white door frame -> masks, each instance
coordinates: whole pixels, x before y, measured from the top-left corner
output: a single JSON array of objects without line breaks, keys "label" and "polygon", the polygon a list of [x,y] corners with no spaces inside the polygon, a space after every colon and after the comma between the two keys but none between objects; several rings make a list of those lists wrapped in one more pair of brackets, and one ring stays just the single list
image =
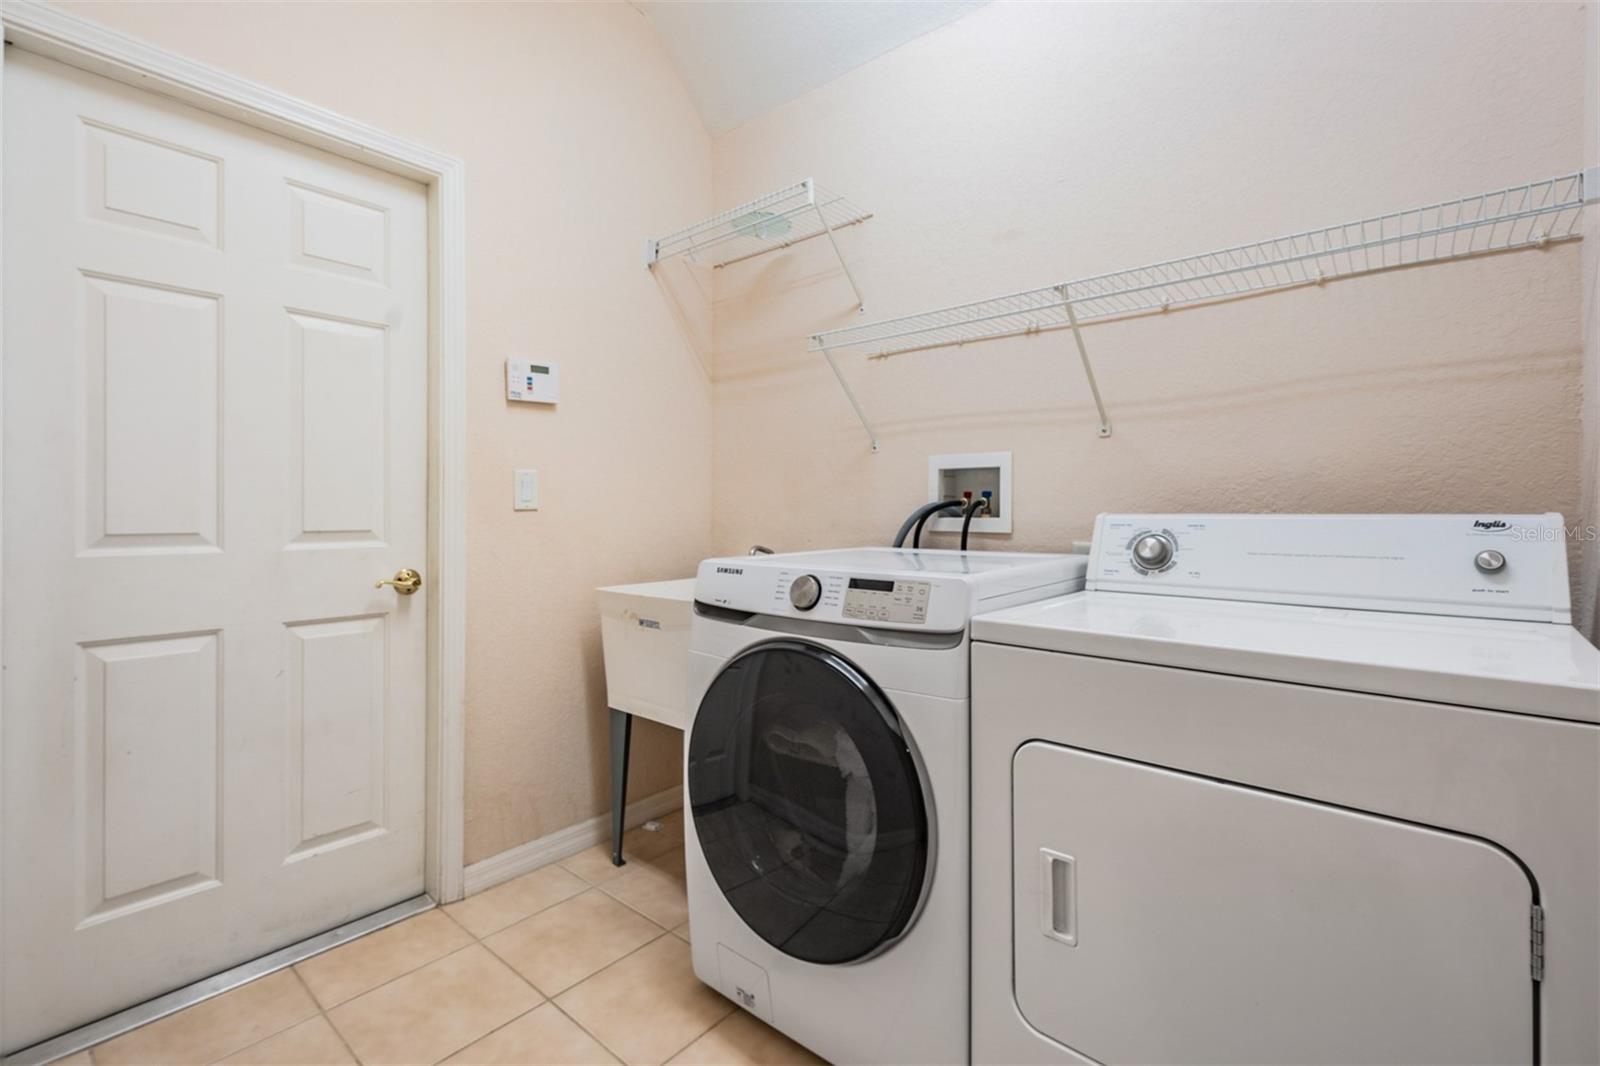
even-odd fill
[{"label": "white door frame", "polygon": [[[425,184],[428,192],[429,242],[429,374],[428,575],[430,587],[428,626],[425,889],[437,902],[449,902],[462,896],[464,844],[465,517],[465,388],[466,384],[464,166],[460,161],[266,87],[154,47],[36,0],[0,0],[0,25],[12,45],[266,131]],[[0,82],[3,86],[4,49],[0,47]],[[0,917],[0,949],[3,953],[5,930]],[[3,115],[0,111],[0,146],[4,143]],[[3,530],[3,497],[0,493],[0,526]],[[3,579],[0,575],[0,606],[4,603]],[[0,331],[0,365],[5,357]],[[5,230],[0,206],[0,236]]]}]

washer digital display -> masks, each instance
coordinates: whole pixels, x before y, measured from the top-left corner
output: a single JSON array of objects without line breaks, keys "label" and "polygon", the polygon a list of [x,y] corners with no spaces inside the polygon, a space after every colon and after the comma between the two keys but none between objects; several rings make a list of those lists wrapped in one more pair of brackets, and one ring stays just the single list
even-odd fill
[{"label": "washer digital display", "polygon": [[850,619],[916,625],[925,623],[931,586],[930,582],[880,579],[851,578],[848,582],[843,609],[843,617]]}]

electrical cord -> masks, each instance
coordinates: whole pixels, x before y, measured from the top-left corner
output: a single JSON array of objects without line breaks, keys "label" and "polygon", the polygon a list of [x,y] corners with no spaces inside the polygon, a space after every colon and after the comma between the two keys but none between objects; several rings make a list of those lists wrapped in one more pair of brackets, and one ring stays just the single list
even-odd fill
[{"label": "electrical cord", "polygon": [[962,552],[967,551],[970,525],[977,512],[988,508],[988,500],[984,497],[974,498],[966,508],[961,529],[960,548]]},{"label": "electrical cord", "polygon": [[958,509],[963,505],[963,500],[945,500],[923,505],[911,513],[902,524],[893,542],[893,547],[902,548],[908,535],[915,529],[918,538],[913,547],[919,546],[921,530],[927,519],[933,515],[953,508]]}]

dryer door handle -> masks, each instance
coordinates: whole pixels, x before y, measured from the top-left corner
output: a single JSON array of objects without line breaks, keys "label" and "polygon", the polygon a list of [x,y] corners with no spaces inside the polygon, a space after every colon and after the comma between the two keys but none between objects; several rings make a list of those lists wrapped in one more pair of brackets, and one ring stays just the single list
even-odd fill
[{"label": "dryer door handle", "polygon": [[1047,848],[1040,848],[1040,907],[1041,931],[1047,937],[1071,947],[1077,946],[1077,876],[1075,857]]}]

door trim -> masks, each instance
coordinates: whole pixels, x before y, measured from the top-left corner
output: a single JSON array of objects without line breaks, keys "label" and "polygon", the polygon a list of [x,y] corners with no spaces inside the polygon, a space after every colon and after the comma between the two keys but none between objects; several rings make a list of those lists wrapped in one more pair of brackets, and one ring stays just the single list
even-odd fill
[{"label": "door trim", "polygon": [[[466,350],[465,311],[465,175],[462,161],[250,81],[136,40],[37,0],[0,0],[0,24],[11,45],[112,79],[423,184],[428,196],[429,344],[428,568],[430,589],[428,625],[425,890],[438,903],[454,901],[463,895],[464,819],[464,718],[466,615],[465,488]],[[0,87],[3,83],[5,49],[0,48]],[[0,919],[0,961],[6,932]],[[0,151],[4,143],[3,115],[0,111]],[[0,492],[0,527],[3,531],[3,496]],[[0,365],[5,357],[0,330]],[[5,228],[0,206],[0,235]]]}]

